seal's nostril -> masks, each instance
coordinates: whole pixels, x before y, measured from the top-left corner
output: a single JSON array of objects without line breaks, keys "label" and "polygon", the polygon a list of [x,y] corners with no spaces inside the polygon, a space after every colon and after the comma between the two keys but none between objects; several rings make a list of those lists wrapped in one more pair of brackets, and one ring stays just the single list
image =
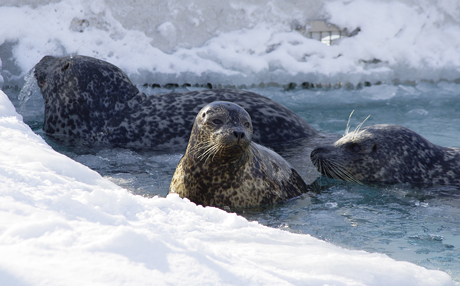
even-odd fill
[{"label": "seal's nostril", "polygon": [[239,132],[235,131],[233,132],[234,136],[238,139],[240,139],[244,138],[244,132]]},{"label": "seal's nostril", "polygon": [[317,157],[320,154],[326,151],[327,150],[323,147],[317,147],[313,150],[312,151],[310,155],[311,158]]}]

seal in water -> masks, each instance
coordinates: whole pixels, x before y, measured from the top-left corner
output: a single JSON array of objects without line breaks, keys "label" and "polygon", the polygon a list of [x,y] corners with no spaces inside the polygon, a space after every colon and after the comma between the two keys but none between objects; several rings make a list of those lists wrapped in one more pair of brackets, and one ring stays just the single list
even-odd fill
[{"label": "seal in water", "polygon": [[45,56],[35,67],[35,76],[45,102],[45,114],[43,131],[53,139],[72,144],[92,145],[107,145],[139,149],[158,149],[174,147],[185,148],[195,116],[202,107],[214,101],[230,101],[240,105],[247,110],[254,120],[254,141],[263,144],[282,142],[309,137],[318,134],[306,121],[287,108],[263,96],[248,91],[224,89],[218,90],[207,90],[147,96],[139,91],[132,83],[124,72],[117,67],[104,61],[85,56],[59,57]]},{"label": "seal in water", "polygon": [[332,145],[317,147],[311,153],[312,162],[322,174],[328,177],[358,183],[381,183],[388,184],[409,183],[413,185],[460,185],[460,148],[441,147],[430,142],[418,134],[407,128],[395,125],[382,124],[363,128],[347,134]]},{"label": "seal in water", "polygon": [[214,102],[202,108],[196,117],[186,151],[177,167],[170,186],[170,193],[178,193],[181,197],[185,197],[198,204],[206,206],[229,207],[245,207],[266,205],[284,201],[307,192],[309,188],[297,172],[279,155],[269,149],[255,143],[251,142],[253,127],[250,115],[241,107],[231,102]]}]

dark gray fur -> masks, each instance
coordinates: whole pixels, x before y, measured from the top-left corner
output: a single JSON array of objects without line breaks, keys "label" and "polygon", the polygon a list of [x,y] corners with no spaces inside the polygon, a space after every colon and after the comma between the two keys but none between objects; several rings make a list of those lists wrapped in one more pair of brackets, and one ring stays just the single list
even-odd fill
[{"label": "dark gray fur", "polygon": [[408,183],[414,185],[460,185],[460,149],[439,146],[432,143],[413,131],[402,126],[381,124],[368,127],[347,134],[332,145],[317,147],[311,152],[311,160],[320,172],[327,177],[359,183],[382,183],[389,184]]},{"label": "dark gray fur", "polygon": [[159,149],[171,147],[186,148],[195,116],[203,106],[214,101],[228,101],[236,103],[248,111],[254,121],[254,131],[253,142],[267,144],[311,137],[317,133],[309,124],[289,109],[265,97],[248,91],[224,89],[196,91],[147,96],[139,91],[131,82],[124,72],[117,67],[104,61],[84,56],[60,57],[45,56],[35,67],[35,76],[45,101],[44,132],[52,138],[72,144],[95,145],[107,145],[140,149]]}]

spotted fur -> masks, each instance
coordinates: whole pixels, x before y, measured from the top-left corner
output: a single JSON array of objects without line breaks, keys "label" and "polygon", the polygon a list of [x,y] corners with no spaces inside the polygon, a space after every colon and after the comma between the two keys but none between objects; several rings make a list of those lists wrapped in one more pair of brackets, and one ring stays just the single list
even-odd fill
[{"label": "spotted fur", "polygon": [[251,141],[253,128],[250,116],[244,109],[237,105],[229,102],[214,102],[204,107],[196,117],[186,152],[177,167],[170,186],[170,193],[177,193],[182,197],[186,197],[198,204],[206,206],[229,207],[245,207],[267,205],[293,198],[309,190],[306,184],[294,169],[278,154],[266,148]]},{"label": "spotted fur", "polygon": [[331,178],[360,183],[382,183],[389,184],[408,183],[414,185],[460,185],[460,148],[441,147],[430,142],[418,134],[404,127],[384,124],[386,125],[376,125],[364,128],[349,133],[337,141],[333,145],[318,147],[311,152],[311,159],[313,163],[322,174]]},{"label": "spotted fur", "polygon": [[172,146],[186,148],[195,116],[206,104],[216,101],[229,101],[238,104],[247,110],[254,120],[254,141],[263,144],[288,141],[301,138],[307,138],[317,134],[311,126],[289,109],[265,97],[248,91],[224,89],[218,90],[208,90],[147,96],[139,91],[119,68],[104,61],[84,56],[60,57],[45,56],[35,67],[35,76],[45,101],[44,132],[52,138],[72,143],[81,143],[85,145],[111,145],[121,147],[144,149],[159,149]]}]

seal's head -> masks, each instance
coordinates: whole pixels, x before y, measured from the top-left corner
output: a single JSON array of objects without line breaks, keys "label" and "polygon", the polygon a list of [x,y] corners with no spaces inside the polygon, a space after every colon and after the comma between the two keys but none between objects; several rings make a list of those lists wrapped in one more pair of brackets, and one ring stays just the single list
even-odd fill
[{"label": "seal's head", "polygon": [[192,131],[187,151],[201,161],[230,160],[233,158],[238,158],[247,151],[250,146],[253,132],[251,119],[249,114],[240,106],[230,102],[218,101],[207,105],[201,109],[196,118]]},{"label": "seal's head", "polygon": [[336,179],[360,183],[381,183],[392,184],[401,183],[424,184],[433,180],[433,175],[443,167],[443,147],[433,144],[418,134],[404,127],[393,125],[382,124],[368,127],[349,133],[337,141],[333,145],[317,147],[311,153],[311,161],[323,175]]},{"label": "seal's head", "polygon": [[139,92],[126,75],[117,67],[109,63],[94,58],[82,56],[73,56],[61,57],[45,56],[35,67],[34,74],[45,102],[45,120],[43,129],[49,135],[85,138],[85,135],[100,132],[107,120],[126,107],[126,102],[136,96]]},{"label": "seal's head", "polygon": [[37,83],[41,90],[45,100],[50,96],[61,96],[69,93],[69,89],[76,90],[71,95],[86,97],[91,100],[95,100],[101,97],[101,102],[109,105],[112,100],[124,101],[129,100],[133,95],[138,93],[137,89],[131,82],[125,73],[115,66],[107,62],[90,57],[76,55],[63,57],[46,56],[40,60],[35,67],[35,76]]}]

